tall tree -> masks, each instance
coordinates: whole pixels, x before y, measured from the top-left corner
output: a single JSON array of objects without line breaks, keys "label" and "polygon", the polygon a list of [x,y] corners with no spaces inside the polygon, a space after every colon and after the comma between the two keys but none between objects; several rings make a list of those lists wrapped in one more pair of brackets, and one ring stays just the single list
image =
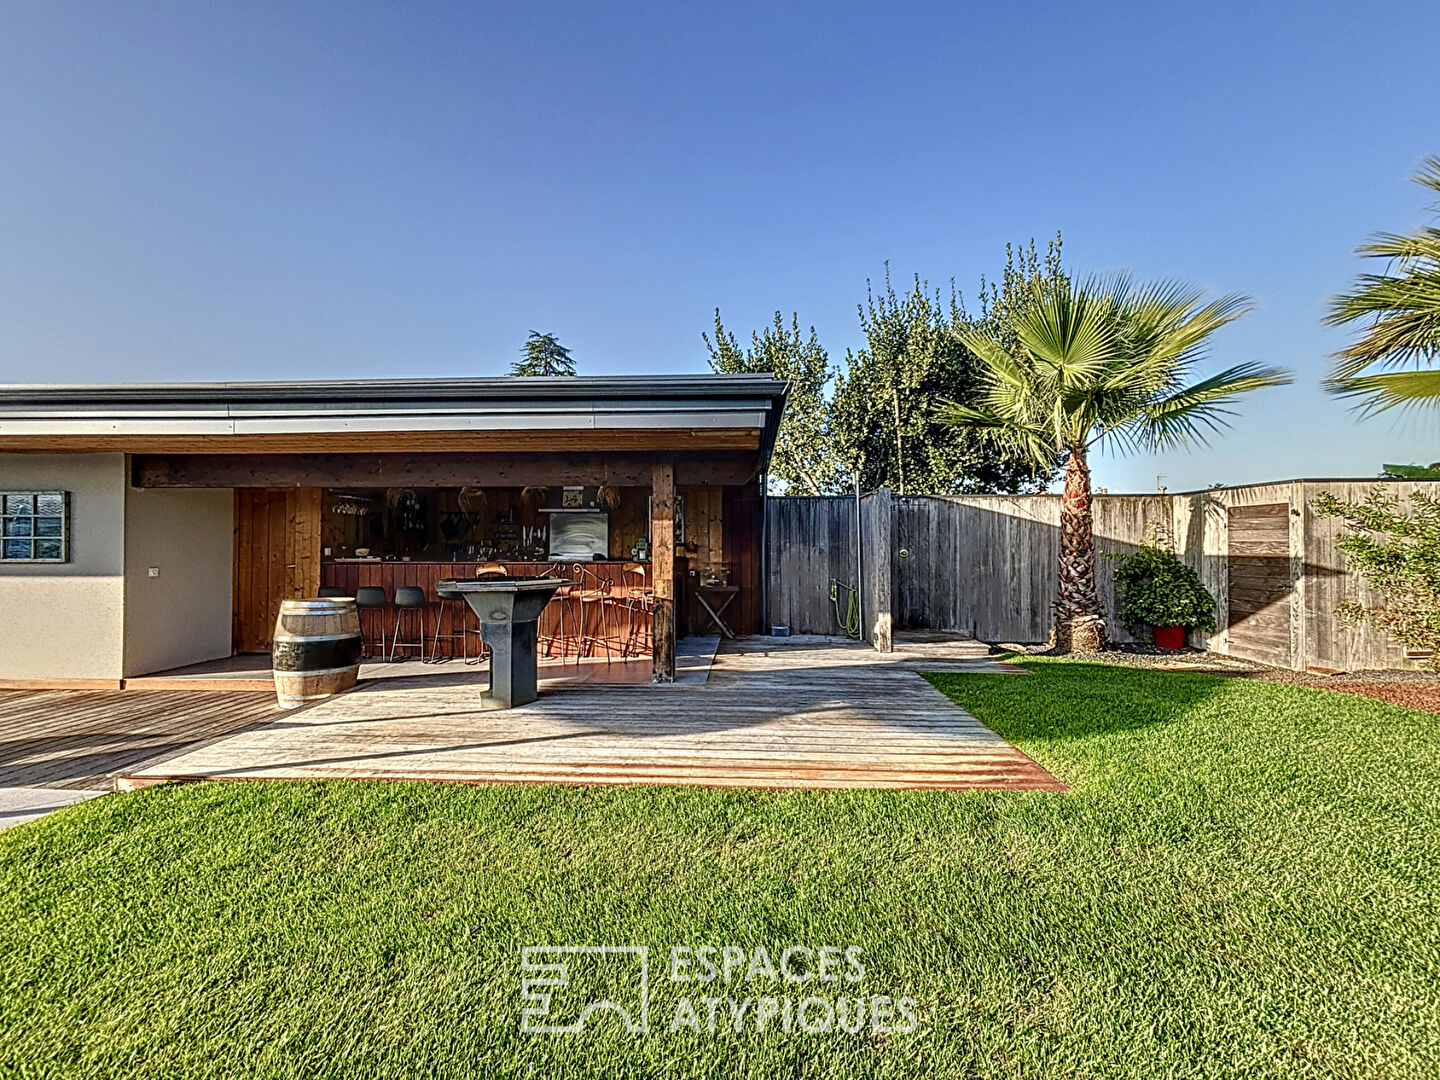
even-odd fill
[{"label": "tall tree", "polygon": [[750,349],[743,348],[733,334],[726,331],[718,307],[715,312],[714,338],[702,333],[714,371],[722,373],[770,373],[791,383],[772,457],[769,476],[782,483],[787,492],[820,495],[839,489],[844,480],[830,431],[826,391],[832,372],[827,352],[819,343],[814,326],[803,336],[796,312],[787,327],[780,311],[775,311],[773,323],[761,332],[752,332]]},{"label": "tall tree", "polygon": [[1105,442],[1121,450],[1155,450],[1203,443],[1206,433],[1223,427],[1231,404],[1247,392],[1292,381],[1283,370],[1247,362],[1206,378],[1195,378],[1213,333],[1250,310],[1248,299],[1231,294],[1206,303],[1203,293],[1167,282],[1136,287],[1123,278],[1075,283],[1063,277],[1037,283],[1032,299],[1011,312],[998,334],[992,326],[966,329],[960,335],[980,363],[981,392],[977,403],[951,402],[944,409],[946,421],[1040,465],[1065,456],[1054,638],[1059,651],[1095,651],[1105,644],[1105,627],[1096,587],[1089,450]]},{"label": "tall tree", "polygon": [[1005,447],[997,447],[945,423],[938,406],[943,400],[969,402],[979,387],[979,362],[965,343],[961,332],[981,326],[1004,336],[1011,313],[1027,301],[1029,285],[1063,276],[1058,237],[1041,256],[1032,241],[1028,248],[1007,248],[1006,265],[999,284],[981,281],[979,315],[968,313],[952,283],[948,301],[917,276],[906,294],[897,296],[887,268],[883,293],[872,292],[858,313],[867,343],[858,353],[848,353],[834,393],[832,426],[847,467],[858,469],[864,488],[887,486],[902,493],[960,494],[1043,490],[1056,472],[1057,461],[1042,465]]},{"label": "tall tree", "polygon": [[[1440,371],[1433,368],[1440,355],[1440,229],[1431,224],[1408,234],[1380,233],[1356,250],[1363,256],[1385,260],[1385,272],[1359,275],[1352,292],[1334,298],[1325,320],[1328,325],[1362,324],[1364,332],[1358,340],[1338,354],[1325,386],[1333,393],[1359,398],[1365,410],[1374,412],[1405,405],[1440,406]],[[1426,157],[1414,180],[1432,192],[1440,192],[1440,155]],[[1388,370],[1413,366],[1417,370]],[[1440,203],[1429,208],[1440,212]]]},{"label": "tall tree", "polygon": [[576,366],[568,350],[560,344],[554,333],[541,334],[532,329],[522,349],[522,359],[512,365],[511,374],[518,376],[576,376]]}]

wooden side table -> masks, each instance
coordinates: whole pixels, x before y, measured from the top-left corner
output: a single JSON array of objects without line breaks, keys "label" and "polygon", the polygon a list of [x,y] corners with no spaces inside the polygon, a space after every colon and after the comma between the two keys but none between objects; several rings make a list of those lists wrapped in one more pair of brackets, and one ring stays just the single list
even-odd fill
[{"label": "wooden side table", "polygon": [[[737,585],[702,585],[695,586],[698,600],[712,621],[726,638],[733,638],[735,635],[723,618],[723,614],[739,594],[741,588]],[[711,598],[718,600],[718,607],[712,604]]]}]

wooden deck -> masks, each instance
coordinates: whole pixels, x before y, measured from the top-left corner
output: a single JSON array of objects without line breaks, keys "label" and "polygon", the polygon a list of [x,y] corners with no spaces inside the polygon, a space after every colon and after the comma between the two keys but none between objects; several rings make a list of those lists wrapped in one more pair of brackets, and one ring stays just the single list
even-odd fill
[{"label": "wooden deck", "polygon": [[118,776],[160,758],[280,715],[274,696],[249,693],[171,692],[136,693],[117,691],[58,690],[54,691],[0,691],[0,787],[36,786],[92,790],[110,789]]},{"label": "wooden deck", "polygon": [[852,643],[754,638],[723,644],[707,682],[668,686],[559,684],[530,706],[502,712],[477,709],[475,686],[380,681],[129,773],[123,787],[177,780],[287,778],[421,779],[458,782],[532,782],[681,784],[778,788],[867,788],[1063,790],[1065,785],[918,677],[920,671],[969,670],[1016,678],[1024,673],[990,661],[958,658],[942,644],[916,645],[886,656]]}]

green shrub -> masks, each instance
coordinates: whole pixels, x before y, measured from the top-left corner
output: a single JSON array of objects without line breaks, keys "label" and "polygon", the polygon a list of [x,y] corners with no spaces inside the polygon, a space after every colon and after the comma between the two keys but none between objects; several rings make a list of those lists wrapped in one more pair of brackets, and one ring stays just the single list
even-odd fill
[{"label": "green shrub", "polygon": [[1360,503],[1346,503],[1327,493],[1314,500],[1313,507],[1320,516],[1341,517],[1352,529],[1338,538],[1337,545],[1346,558],[1347,568],[1358,573],[1379,597],[1379,603],[1367,607],[1353,600],[1342,603],[1334,612],[1344,625],[1368,624],[1409,649],[1432,652],[1426,666],[1440,669],[1440,501],[1416,490],[1410,497],[1410,513],[1400,511],[1399,500],[1377,487]]},{"label": "green shrub", "polygon": [[1120,619],[1131,632],[1138,635],[1143,627],[1179,626],[1212,631],[1215,627],[1214,617],[1215,601],[1193,570],[1178,559],[1172,549],[1151,537],[1134,553],[1121,558],[1115,573]]}]

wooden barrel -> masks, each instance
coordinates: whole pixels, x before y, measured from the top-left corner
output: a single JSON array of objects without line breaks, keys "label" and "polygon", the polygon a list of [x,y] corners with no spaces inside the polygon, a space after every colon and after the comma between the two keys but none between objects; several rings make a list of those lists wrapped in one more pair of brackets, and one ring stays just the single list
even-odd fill
[{"label": "wooden barrel", "polygon": [[355,599],[347,597],[282,601],[273,639],[272,664],[278,700],[282,707],[292,708],[352,689],[357,681],[361,652],[361,630]]}]

